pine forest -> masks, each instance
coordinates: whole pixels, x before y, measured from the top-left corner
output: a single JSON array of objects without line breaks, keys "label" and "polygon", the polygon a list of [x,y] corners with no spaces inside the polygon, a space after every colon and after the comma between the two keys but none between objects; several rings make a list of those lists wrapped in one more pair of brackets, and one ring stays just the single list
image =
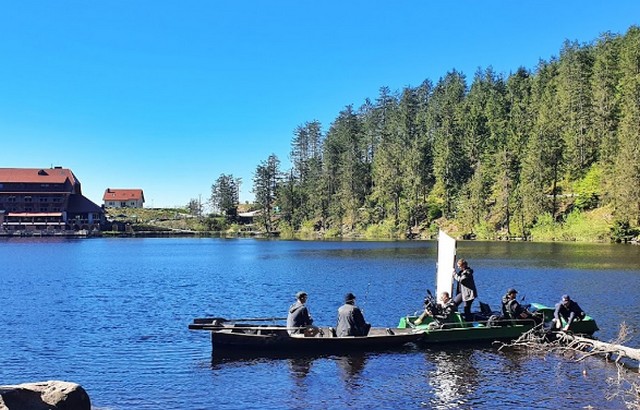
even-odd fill
[{"label": "pine forest", "polygon": [[[261,210],[260,227],[267,231],[277,231],[284,235],[320,235],[327,237],[395,238],[431,236],[440,226],[461,237],[485,239],[567,240],[591,241],[624,240],[637,235],[640,222],[640,27],[632,26],[624,35],[606,33],[590,43],[564,41],[557,57],[539,61],[533,69],[520,68],[506,76],[494,72],[492,68],[478,69],[471,79],[455,69],[443,75],[436,83],[428,79],[418,86],[395,91],[382,86],[377,97],[365,100],[359,107],[347,105],[326,129],[314,119],[294,128],[289,157],[292,169],[283,170],[275,153],[256,166],[253,182],[256,209]],[[222,176],[234,182],[233,176]]]}]

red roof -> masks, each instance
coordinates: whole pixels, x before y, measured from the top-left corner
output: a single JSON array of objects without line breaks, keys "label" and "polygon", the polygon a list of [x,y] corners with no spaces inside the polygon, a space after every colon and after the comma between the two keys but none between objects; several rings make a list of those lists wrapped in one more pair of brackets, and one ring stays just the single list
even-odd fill
[{"label": "red roof", "polygon": [[143,189],[117,189],[107,188],[103,196],[103,201],[119,201],[136,200],[140,200],[144,201]]},{"label": "red roof", "polygon": [[0,168],[0,183],[40,183],[63,184],[68,180],[73,185],[79,182],[70,169],[66,169],[57,167],[55,168]]}]

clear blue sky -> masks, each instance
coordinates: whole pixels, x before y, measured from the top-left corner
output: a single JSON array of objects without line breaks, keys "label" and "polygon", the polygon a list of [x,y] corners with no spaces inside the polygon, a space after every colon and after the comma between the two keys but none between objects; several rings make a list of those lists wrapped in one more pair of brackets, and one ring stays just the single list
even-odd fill
[{"label": "clear blue sky", "polygon": [[490,66],[506,76],[521,66],[533,69],[539,60],[556,57],[565,39],[589,43],[605,32],[624,34],[631,25],[640,23],[640,1],[475,1],[322,1],[204,0],[183,2],[156,0],[64,1],[22,0],[2,3],[0,13],[0,167],[39,167],[60,166],[71,169],[82,183],[84,194],[99,205],[105,188],[143,188],[148,207],[183,206],[192,198],[208,199],[212,183],[223,173],[243,178],[241,201],[252,200],[252,178],[256,166],[274,152],[287,170],[293,129],[306,121],[319,120],[325,131],[346,105],[360,106],[367,97],[375,100],[382,85],[397,91],[405,86],[417,86],[427,78],[435,82],[453,68],[463,72],[470,81],[477,69]]}]

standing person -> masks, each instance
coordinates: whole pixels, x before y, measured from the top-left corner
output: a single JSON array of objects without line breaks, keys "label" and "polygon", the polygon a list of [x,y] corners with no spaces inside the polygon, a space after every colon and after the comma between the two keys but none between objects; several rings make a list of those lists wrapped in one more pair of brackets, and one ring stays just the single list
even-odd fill
[{"label": "standing person", "polygon": [[287,326],[289,334],[297,334],[304,333],[304,328],[312,325],[313,320],[306,305],[307,297],[308,297],[307,293],[303,291],[296,292],[296,302],[290,306],[287,318]]},{"label": "standing person", "polygon": [[345,297],[345,303],[338,310],[338,319],[336,333],[338,337],[351,336],[366,336],[368,333],[371,325],[366,322],[360,309],[355,304],[356,297],[351,293],[347,293]]},{"label": "standing person", "polygon": [[556,306],[554,314],[554,327],[559,329],[562,325],[561,317],[564,318],[566,325],[561,329],[565,331],[569,330],[571,324],[575,321],[581,320],[585,318],[586,314],[578,304],[565,294],[563,295],[561,300]]},{"label": "standing person", "polygon": [[456,295],[453,302],[458,306],[464,301],[464,317],[465,321],[469,322],[473,321],[473,316],[471,313],[471,306],[474,300],[477,296],[477,291],[473,275],[473,269],[471,269],[465,259],[458,259],[457,264],[458,270],[454,270],[453,276],[457,283],[456,288]]}]

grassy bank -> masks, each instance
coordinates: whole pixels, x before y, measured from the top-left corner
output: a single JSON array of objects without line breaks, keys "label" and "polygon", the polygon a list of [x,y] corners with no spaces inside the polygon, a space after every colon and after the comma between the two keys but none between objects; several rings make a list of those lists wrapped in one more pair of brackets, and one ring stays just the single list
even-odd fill
[{"label": "grassy bank", "polygon": [[[568,214],[558,222],[548,214],[540,216],[533,227],[524,235],[514,232],[503,232],[492,230],[488,224],[479,224],[470,229],[462,229],[456,220],[439,219],[426,226],[414,227],[410,229],[405,226],[396,227],[392,221],[385,221],[380,224],[361,226],[351,229],[334,227],[326,230],[315,230],[312,223],[304,224],[298,231],[281,222],[277,234],[284,239],[316,240],[321,239],[401,240],[406,239],[433,239],[440,227],[457,238],[485,240],[527,240],[539,242],[560,241],[589,242],[619,242],[638,241],[639,230],[616,224],[609,208],[599,208],[594,210],[581,212],[576,210]],[[190,214],[186,209],[174,208],[135,209],[129,208],[119,209],[109,208],[106,213],[114,228],[110,234],[117,235],[127,232],[153,236],[174,235],[193,235],[230,237],[239,236],[261,236],[265,234],[254,225],[241,225],[227,222],[223,216],[198,216]]]}]

